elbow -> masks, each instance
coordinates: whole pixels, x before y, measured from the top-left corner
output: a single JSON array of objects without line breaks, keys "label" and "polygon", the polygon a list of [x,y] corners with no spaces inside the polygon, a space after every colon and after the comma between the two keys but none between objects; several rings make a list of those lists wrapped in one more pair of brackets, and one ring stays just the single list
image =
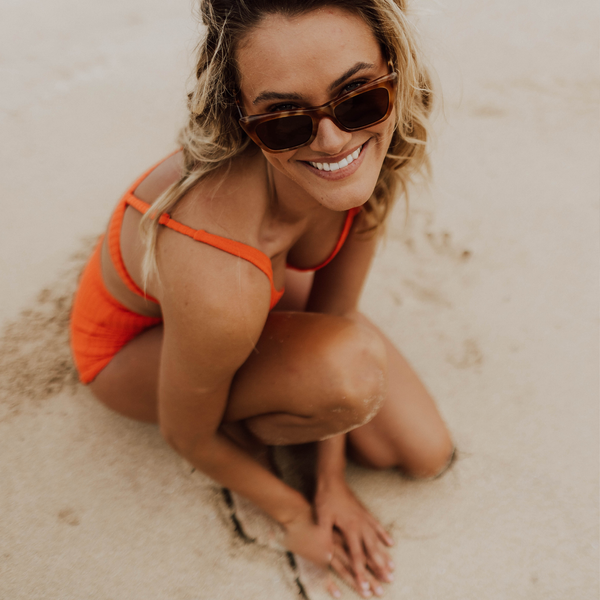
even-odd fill
[{"label": "elbow", "polygon": [[160,428],[160,433],[162,437],[172,449],[173,449],[179,454],[183,454],[182,450],[184,446],[182,437],[177,431],[165,426],[161,425]]},{"label": "elbow", "polygon": [[170,447],[182,457],[196,464],[205,462],[204,457],[210,455],[207,442],[198,436],[191,436],[180,430],[166,426],[161,425],[160,430],[161,435]]}]

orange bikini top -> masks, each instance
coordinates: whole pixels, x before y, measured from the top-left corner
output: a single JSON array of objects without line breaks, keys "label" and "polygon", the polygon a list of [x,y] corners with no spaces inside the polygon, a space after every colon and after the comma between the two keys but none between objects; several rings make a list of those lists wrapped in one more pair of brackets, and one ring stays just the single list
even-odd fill
[{"label": "orange bikini top", "polygon": [[[207,244],[252,263],[268,277],[271,288],[270,310],[274,307],[283,295],[284,289],[277,291],[274,285],[272,265],[269,257],[258,249],[246,244],[206,232],[200,229],[196,230],[172,219],[168,214],[162,214],[159,218],[160,224],[200,242]],[[149,209],[151,205],[134,196],[134,192],[138,185],[163,161],[152,167],[135,181],[118,204],[110,222],[108,236],[109,252],[114,265],[121,279],[132,292],[158,304],[157,300],[143,291],[134,281],[129,274],[125,266],[120,249],[120,235],[125,211],[128,204],[144,215]],[[301,269],[288,265],[289,268],[299,271],[313,271],[321,268],[328,264],[337,254],[343,245],[349,233],[355,216],[362,208],[356,207],[348,211],[342,231],[334,250],[326,260],[317,266],[307,269]]]}]

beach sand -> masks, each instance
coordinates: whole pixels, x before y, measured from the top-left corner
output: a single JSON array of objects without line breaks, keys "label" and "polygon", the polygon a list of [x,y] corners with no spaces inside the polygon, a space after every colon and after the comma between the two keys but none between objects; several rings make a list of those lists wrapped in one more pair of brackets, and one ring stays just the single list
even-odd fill
[{"label": "beach sand", "polygon": [[[588,0],[570,4],[533,0],[487,3],[459,0],[414,4],[423,40],[445,95],[436,117],[432,184],[412,194],[408,222],[399,203],[365,289],[361,307],[396,341],[433,393],[459,447],[458,460],[445,476],[433,482],[411,482],[392,472],[372,473],[350,464],[347,477],[355,491],[395,536],[396,582],[387,587],[386,597],[401,600],[592,600],[598,598],[598,390],[599,148],[598,5]],[[0,599],[229,600],[294,599],[301,591],[312,600],[327,597],[310,575],[293,568],[286,553],[267,544],[269,523],[227,503],[219,485],[192,469],[164,443],[156,427],[128,421],[102,407],[76,380],[68,347],[67,324],[71,297],[83,262],[122,192],[143,171],[171,150],[184,114],[185,86],[197,30],[189,3],[35,1],[26,3],[7,0],[0,9],[0,167],[2,222],[0,243]],[[297,454],[278,454],[285,471],[292,477]],[[359,597],[345,588],[344,598]],[[240,521],[246,537],[235,531]]]}]

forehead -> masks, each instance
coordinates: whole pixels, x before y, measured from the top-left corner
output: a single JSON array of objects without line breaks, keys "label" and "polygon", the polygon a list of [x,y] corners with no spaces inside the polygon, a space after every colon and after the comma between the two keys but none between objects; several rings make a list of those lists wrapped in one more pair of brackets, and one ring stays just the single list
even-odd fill
[{"label": "forehead", "polygon": [[240,84],[243,93],[251,97],[265,90],[304,93],[323,85],[327,86],[349,68],[359,61],[379,65],[384,62],[378,43],[369,25],[359,16],[337,8],[327,7],[292,18],[277,14],[268,16],[242,40],[236,56],[241,79]]}]

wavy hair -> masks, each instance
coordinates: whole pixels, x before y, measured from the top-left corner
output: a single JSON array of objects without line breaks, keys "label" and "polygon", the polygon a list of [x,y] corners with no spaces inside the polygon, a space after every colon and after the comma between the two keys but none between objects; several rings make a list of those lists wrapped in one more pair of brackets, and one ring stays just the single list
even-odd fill
[{"label": "wavy hair", "polygon": [[239,125],[235,97],[239,82],[236,60],[236,51],[245,36],[268,15],[275,14],[292,17],[307,13],[324,6],[336,7],[360,16],[369,25],[385,56],[399,74],[395,107],[396,127],[373,193],[363,208],[367,222],[366,231],[375,230],[383,224],[397,195],[408,195],[408,187],[416,173],[429,173],[429,162],[426,147],[428,136],[428,116],[431,110],[432,94],[430,79],[419,50],[414,29],[406,14],[406,0],[200,0],[200,16],[206,32],[198,45],[194,88],[188,95],[188,120],[177,137],[183,151],[183,166],[181,177],[162,193],[141,220],[140,231],[145,250],[142,271],[144,286],[150,276],[157,273],[156,252],[160,215],[171,212],[179,200],[200,181],[254,145]]}]

